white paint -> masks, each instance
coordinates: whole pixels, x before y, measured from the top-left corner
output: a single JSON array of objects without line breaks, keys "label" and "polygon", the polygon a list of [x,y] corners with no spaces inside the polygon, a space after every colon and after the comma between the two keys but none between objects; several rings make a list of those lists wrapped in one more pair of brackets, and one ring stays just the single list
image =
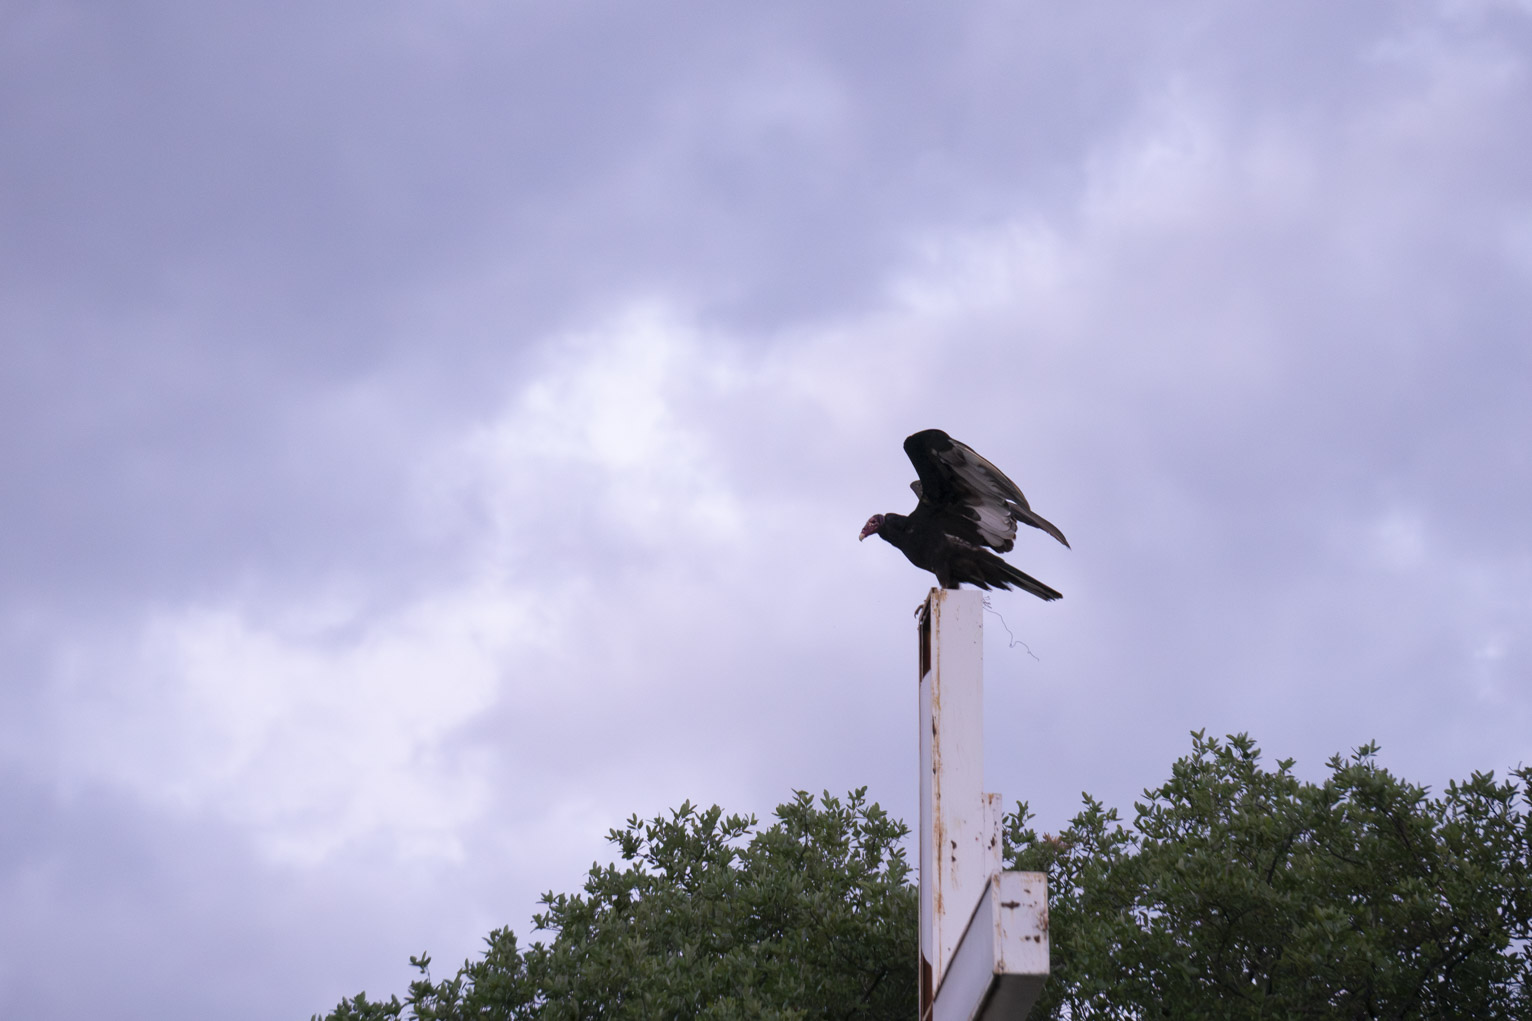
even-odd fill
[{"label": "white paint", "polygon": [[934,1004],[933,1021],[990,1021],[1024,1017],[1036,1000],[1049,972],[1048,920],[1045,873],[1035,872],[998,872],[990,878],[946,972]]},{"label": "white paint", "polygon": [[982,789],[982,723],[983,693],[982,602],[979,590],[933,590],[927,601],[930,668],[920,680],[921,814],[921,947],[931,970],[930,989],[939,985],[945,965],[960,940],[964,926],[993,867],[998,851],[998,828]]},{"label": "white paint", "polygon": [[920,618],[920,949],[919,1018],[946,1019],[1022,1017],[1035,1000],[1048,971],[1046,881],[1043,873],[1001,872],[1001,797],[983,792],[982,759],[983,708],[982,595],[979,591],[932,589]]}]

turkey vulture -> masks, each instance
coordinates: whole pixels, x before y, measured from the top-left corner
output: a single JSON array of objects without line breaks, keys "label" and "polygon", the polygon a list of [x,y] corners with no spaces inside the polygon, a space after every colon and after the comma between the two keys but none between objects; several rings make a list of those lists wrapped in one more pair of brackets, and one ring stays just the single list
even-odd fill
[{"label": "turkey vulture", "polygon": [[1015,568],[983,547],[1002,553],[1012,550],[1018,522],[1042,529],[1068,548],[1068,542],[1058,528],[1032,511],[1020,489],[994,465],[941,430],[929,429],[910,435],[903,445],[920,479],[910,484],[919,501],[911,515],[877,514],[869,518],[858,539],[877,534],[903,552],[912,564],[935,574],[942,588],[956,588],[964,582],[983,588],[1010,589],[1013,585],[1048,601],[1062,598],[1059,592]]}]

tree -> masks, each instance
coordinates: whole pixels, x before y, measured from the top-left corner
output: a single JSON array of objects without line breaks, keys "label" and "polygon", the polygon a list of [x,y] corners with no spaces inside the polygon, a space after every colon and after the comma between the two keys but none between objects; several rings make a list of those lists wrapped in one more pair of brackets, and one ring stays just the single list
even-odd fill
[{"label": "tree", "polygon": [[[1435,797],[1379,768],[1373,744],[1329,761],[1331,776],[1319,785],[1298,780],[1288,759],[1267,770],[1253,741],[1241,734],[1220,743],[1199,733],[1164,785],[1145,792],[1130,828],[1092,797],[1063,833],[1037,836],[1024,803],[1005,818],[1006,866],[1049,873],[1052,972],[1033,1019],[1529,1018],[1532,1008],[1532,769],[1518,769],[1503,783],[1482,772]],[[522,949],[509,929],[490,934],[486,955],[438,984],[429,980],[429,956],[411,960],[422,973],[403,1002],[350,998],[328,1016],[335,1021],[482,1019],[573,1021],[637,1018],[909,1018],[915,1006],[916,902],[902,843],[909,830],[866,801],[864,788],[842,800],[799,793],[764,831],[751,819],[690,806],[609,834],[625,865],[594,866],[580,895],[546,895],[535,925],[554,939]]]},{"label": "tree", "polygon": [[533,925],[557,936],[522,950],[508,928],[491,933],[485,958],[465,964],[454,979],[431,983],[428,956],[410,959],[421,972],[403,1003],[368,1001],[365,994],[343,1001],[329,1017],[333,1021],[378,1021],[406,1016],[427,1021],[474,1018],[559,1020],[672,1018],[725,1019],[905,1019],[913,1004],[915,975],[915,896],[902,843],[909,829],[866,800],[864,787],[842,800],[825,794],[818,805],[805,791],[776,809],[776,823],[759,831],[755,817],[725,816],[717,806],[701,812],[688,802],[669,815],[642,822],[635,816],[609,835],[624,864],[591,867],[581,895],[545,894]]},{"label": "tree", "polygon": [[1290,758],[1265,771],[1254,742],[1242,734],[1221,743],[1197,732],[1192,754],[1175,763],[1170,780],[1139,803],[1131,830],[1092,798],[1064,833],[1040,838],[1026,826],[1026,805],[1006,818],[1010,866],[1049,872],[1052,975],[1033,1018],[1528,1018],[1532,1016],[1532,825],[1532,770],[1519,769],[1503,784],[1480,772],[1433,800],[1424,788],[1402,782],[1377,765],[1375,744],[1329,761],[1331,777],[1317,786],[1294,778]]}]

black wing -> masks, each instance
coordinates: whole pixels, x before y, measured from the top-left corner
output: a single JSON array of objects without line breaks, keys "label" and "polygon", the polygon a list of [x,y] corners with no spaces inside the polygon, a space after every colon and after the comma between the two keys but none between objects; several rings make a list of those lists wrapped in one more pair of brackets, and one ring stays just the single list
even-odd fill
[{"label": "black wing", "polygon": [[1059,529],[1032,511],[1020,489],[1005,474],[969,447],[934,428],[908,436],[903,445],[920,478],[913,486],[923,504],[928,504],[950,530],[1003,553],[1013,549],[1017,523],[1024,523],[1047,532],[1067,547],[1069,543]]}]

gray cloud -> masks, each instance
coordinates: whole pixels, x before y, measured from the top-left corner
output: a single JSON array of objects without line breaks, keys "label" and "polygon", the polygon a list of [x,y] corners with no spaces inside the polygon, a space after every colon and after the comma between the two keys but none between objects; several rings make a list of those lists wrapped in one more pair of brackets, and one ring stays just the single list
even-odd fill
[{"label": "gray cloud", "polygon": [[[0,970],[0,1005],[31,1018],[106,1012],[125,998],[175,1018],[236,989],[229,1017],[321,1010],[354,989],[401,990],[408,952],[455,962],[495,923],[525,929],[537,892],[572,888],[611,825],[691,799],[765,812],[793,789],[863,785],[901,815],[913,816],[911,616],[927,584],[892,550],[851,540],[866,514],[908,505],[904,434],[941,425],[1008,469],[1076,548],[1024,544],[1012,559],[1067,594],[1057,606],[999,596],[988,643],[988,782],[1057,827],[1085,788],[1125,808],[1199,728],[1248,731],[1311,771],[1329,754],[1377,737],[1390,767],[1430,784],[1525,759],[1532,557],[1521,518],[1532,491],[1524,339],[1532,274],[1532,146],[1509,126],[1528,107],[1529,19],[1514,3],[1287,5],[1280,14],[1189,2],[1142,11],[784,5],[726,12],[707,6],[460,4],[432,7],[22,4],[7,10],[0,52],[0,517],[0,796],[7,944],[24,948]],[[78,955],[100,963],[98,984],[67,981]]]}]

